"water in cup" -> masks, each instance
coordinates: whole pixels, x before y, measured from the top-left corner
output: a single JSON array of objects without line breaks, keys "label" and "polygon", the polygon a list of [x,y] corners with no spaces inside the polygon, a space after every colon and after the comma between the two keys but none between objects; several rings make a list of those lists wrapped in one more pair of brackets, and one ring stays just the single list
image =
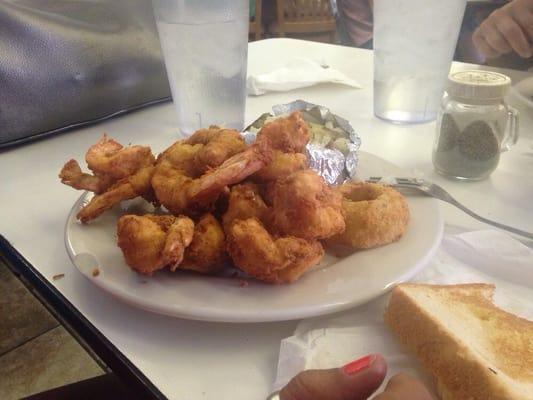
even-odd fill
[{"label": "water in cup", "polygon": [[381,0],[374,3],[374,112],[377,117],[398,123],[423,122],[435,119],[453,56],[467,0]]},{"label": "water in cup", "polygon": [[185,134],[189,134],[200,128],[215,125],[239,129],[243,129],[246,91],[245,81],[246,77],[247,49],[249,19],[248,0],[153,0],[158,30],[174,104],[177,112],[179,129]]}]

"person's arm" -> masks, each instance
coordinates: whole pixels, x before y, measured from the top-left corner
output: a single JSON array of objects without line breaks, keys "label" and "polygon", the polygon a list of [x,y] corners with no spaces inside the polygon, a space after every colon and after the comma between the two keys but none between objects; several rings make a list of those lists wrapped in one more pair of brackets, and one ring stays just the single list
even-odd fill
[{"label": "person's arm", "polygon": [[488,58],[494,58],[514,51],[523,58],[530,58],[533,54],[533,0],[512,0],[511,2],[490,14],[488,18],[484,20],[474,33],[473,38],[474,43],[478,50]]},{"label": "person's arm", "polygon": [[[339,368],[324,370],[310,370],[302,372],[292,379],[281,391],[279,395],[280,400],[365,400],[374,393],[384,380],[387,368],[385,361],[381,355],[369,355]],[[375,400],[432,400],[431,396],[425,387],[420,382],[406,374],[401,373],[394,376],[390,379],[382,393],[378,394]]]},{"label": "person's arm", "polygon": [[373,0],[337,0],[337,4],[340,14],[343,26],[352,44],[358,47],[365,44],[372,38],[373,32]]}]

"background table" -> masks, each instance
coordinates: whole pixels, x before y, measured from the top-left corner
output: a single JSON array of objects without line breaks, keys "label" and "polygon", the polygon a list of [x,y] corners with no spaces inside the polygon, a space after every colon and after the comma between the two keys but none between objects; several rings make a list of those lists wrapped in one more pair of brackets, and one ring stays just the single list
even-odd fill
[{"label": "background table", "polygon": [[[68,258],[63,243],[64,226],[67,214],[80,193],[60,184],[57,174],[64,162],[70,158],[83,160],[85,150],[105,132],[123,143],[149,144],[156,153],[177,139],[172,104],[164,104],[116,118],[92,127],[70,132],[0,153],[0,233],[108,339],[159,388],[164,395],[174,399],[245,400],[265,398],[275,375],[280,340],[292,334],[297,321],[276,323],[238,325],[189,321],[151,314],[123,304],[94,286],[75,269]],[[365,86],[359,90],[341,86],[323,85],[285,93],[270,94],[248,99],[246,117],[248,123],[276,104],[302,99],[329,107],[332,111],[349,120],[362,137],[362,150],[373,153],[442,185],[466,205],[483,215],[524,230],[533,231],[533,111],[522,108],[520,141],[511,151],[503,155],[500,165],[490,179],[481,182],[465,183],[447,180],[432,172],[431,151],[435,133],[435,123],[403,126],[386,123],[372,116],[372,51],[287,39],[272,39],[252,43],[249,48],[249,73],[263,72],[282,65],[291,57],[301,56],[324,61]],[[486,227],[444,203],[441,210],[450,229],[466,230]],[[515,79],[524,78],[524,73],[503,71]],[[52,281],[55,274],[66,274],[62,280]],[[453,68],[473,67],[462,64]]]}]

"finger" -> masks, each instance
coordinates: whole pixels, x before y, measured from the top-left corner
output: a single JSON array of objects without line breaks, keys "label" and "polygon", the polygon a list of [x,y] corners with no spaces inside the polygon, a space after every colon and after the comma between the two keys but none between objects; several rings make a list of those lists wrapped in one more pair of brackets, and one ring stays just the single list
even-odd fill
[{"label": "finger", "polygon": [[384,392],[375,397],[374,400],[401,400],[405,399],[414,400],[433,400],[432,396],[421,382],[407,374],[401,373],[392,377],[387,384]]},{"label": "finger", "polygon": [[381,384],[385,376],[387,367],[385,362],[381,355],[368,355],[341,368],[322,370],[308,370],[301,373],[291,380],[288,385],[283,388],[279,394],[280,400],[366,400]]},{"label": "finger", "polygon": [[533,46],[533,13],[527,13],[525,14],[524,14],[514,18],[517,22],[521,28],[524,33],[525,33],[531,47],[532,44]]},{"label": "finger", "polygon": [[533,44],[533,2],[529,1],[524,1],[526,2],[522,2],[522,7],[510,7],[515,5],[514,2],[508,4],[505,8],[509,7],[509,14],[518,24],[524,32],[529,40],[529,44]]},{"label": "finger", "polygon": [[472,38],[475,46],[479,52],[483,55],[488,58],[494,58],[500,55],[497,51],[490,46],[485,39],[477,29],[474,33]]},{"label": "finger", "polygon": [[[491,17],[480,26],[480,33],[491,48],[495,50],[500,54],[505,54],[511,52],[512,48],[510,44],[502,32],[499,31],[498,24],[501,18],[497,18]],[[508,16],[507,19],[511,19]]]},{"label": "finger", "polygon": [[[527,58],[531,57],[531,52],[530,45],[525,33],[520,26],[514,19],[507,15],[505,15],[495,22],[497,30],[509,47],[522,57]],[[488,42],[499,51],[500,49],[494,46],[492,42]]]}]

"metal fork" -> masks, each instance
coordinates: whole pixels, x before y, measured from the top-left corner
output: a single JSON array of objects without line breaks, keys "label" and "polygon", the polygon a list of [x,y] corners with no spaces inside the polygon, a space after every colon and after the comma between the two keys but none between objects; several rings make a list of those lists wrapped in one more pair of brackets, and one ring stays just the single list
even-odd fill
[{"label": "metal fork", "polygon": [[[433,183],[417,178],[392,178],[396,181],[389,185],[396,188],[406,188],[416,190],[425,194],[425,195],[439,199],[455,206],[474,218],[482,222],[524,237],[533,240],[533,234],[490,220],[479,215],[467,208],[456,200],[446,191],[441,187]],[[383,177],[371,177],[366,181],[375,183],[381,181]]]}]

